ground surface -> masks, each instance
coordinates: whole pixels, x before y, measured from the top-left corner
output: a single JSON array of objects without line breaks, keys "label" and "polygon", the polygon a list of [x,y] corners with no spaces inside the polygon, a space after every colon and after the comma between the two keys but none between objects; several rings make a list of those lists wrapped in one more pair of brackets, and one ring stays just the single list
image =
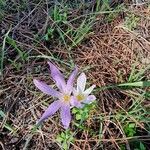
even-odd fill
[{"label": "ground surface", "polygon": [[[0,57],[1,68],[0,85],[0,148],[6,150],[24,150],[28,149],[35,150],[51,149],[94,150],[145,150],[150,149],[150,105],[149,101],[150,95],[149,83],[150,75],[150,2],[141,2],[134,4],[132,2],[116,3],[101,3],[93,1],[82,2],[80,1],[68,1],[60,2],[32,0],[16,1],[6,1],[0,0]],[[73,120],[69,131],[64,130],[59,119],[59,112],[44,122],[42,127],[38,129],[34,129],[34,125],[44,111],[53,100],[53,99],[37,90],[33,83],[33,78],[37,78],[51,85],[55,84],[50,77],[47,62],[49,60],[57,65],[66,76],[72,71],[74,64],[78,66],[80,72],[85,72],[88,77],[88,86],[96,83],[97,87],[94,92],[97,98],[96,103],[92,104],[85,109],[81,110],[73,115]],[[88,113],[88,118],[82,116],[82,113]],[[82,117],[77,119],[77,115]],[[128,85],[119,85],[125,83]]]}]

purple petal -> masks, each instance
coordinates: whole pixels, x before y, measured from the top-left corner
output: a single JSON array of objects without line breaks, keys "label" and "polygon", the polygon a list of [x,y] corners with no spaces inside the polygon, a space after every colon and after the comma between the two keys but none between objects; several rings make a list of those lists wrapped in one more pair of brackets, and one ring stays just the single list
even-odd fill
[{"label": "purple petal", "polygon": [[78,77],[77,82],[77,92],[81,92],[79,91],[83,92],[85,90],[86,82],[86,77],[85,73],[80,73],[82,74]]},{"label": "purple petal", "polygon": [[62,104],[60,100],[56,100],[58,101],[54,101],[46,110],[43,114],[41,118],[40,119],[37,124],[39,125],[46,119],[52,115],[60,108]]},{"label": "purple petal", "polygon": [[82,108],[83,106],[84,105],[80,103],[82,102],[80,102],[73,96],[72,95],[71,100],[70,102],[73,107],[74,107],[74,106],[78,108]]},{"label": "purple petal", "polygon": [[60,114],[61,116],[62,123],[65,129],[69,128],[69,125],[71,121],[71,117],[70,108],[70,104],[68,103],[66,103],[62,105],[61,108]]},{"label": "purple petal", "polygon": [[87,99],[82,102],[88,104],[92,102],[97,98],[93,95],[90,95],[86,98]]},{"label": "purple petal", "polygon": [[56,97],[60,98],[58,97],[60,97],[60,93],[52,88],[50,86],[43,82],[35,79],[33,81],[36,87],[42,91],[43,93]]},{"label": "purple petal", "polygon": [[66,85],[64,77],[62,73],[50,62],[48,62],[49,66],[50,66],[51,74],[51,75],[53,79],[56,83],[57,87],[61,90],[59,91],[63,91],[65,89]]},{"label": "purple petal", "polygon": [[66,89],[70,94],[72,92],[73,88],[73,84],[76,76],[78,72],[78,69],[77,66],[71,74],[67,82],[67,89]]}]

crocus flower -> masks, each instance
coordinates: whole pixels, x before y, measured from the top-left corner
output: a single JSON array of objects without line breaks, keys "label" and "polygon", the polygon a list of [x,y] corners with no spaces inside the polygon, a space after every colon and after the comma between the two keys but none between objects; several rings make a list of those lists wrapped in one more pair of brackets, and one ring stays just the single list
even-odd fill
[{"label": "crocus flower", "polygon": [[84,73],[80,73],[82,74],[78,77],[77,82],[77,89],[74,89],[73,92],[74,96],[72,96],[71,101],[72,106],[77,106],[75,107],[81,108],[86,104],[88,104],[94,101],[96,98],[94,95],[90,95],[90,94],[95,87],[95,85],[93,85],[87,89],[85,91],[86,81],[86,75]]},{"label": "crocus flower", "polygon": [[60,109],[60,115],[62,123],[65,129],[67,129],[69,126],[71,120],[70,107],[71,94],[73,89],[73,83],[78,71],[77,66],[74,70],[69,77],[67,82],[66,83],[64,77],[62,74],[52,63],[48,62],[51,71],[51,75],[57,86],[59,90],[60,91],[57,91],[45,83],[41,81],[34,79],[33,81],[36,87],[42,91],[44,93],[52,96],[57,98],[59,100],[54,101],[46,110],[43,114],[41,118],[39,120],[37,124],[38,125],[39,125],[46,119],[52,115],[59,109]]}]

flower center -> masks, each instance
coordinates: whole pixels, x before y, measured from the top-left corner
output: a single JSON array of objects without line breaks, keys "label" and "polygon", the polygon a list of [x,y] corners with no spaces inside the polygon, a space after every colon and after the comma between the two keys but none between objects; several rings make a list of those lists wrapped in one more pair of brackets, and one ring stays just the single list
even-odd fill
[{"label": "flower center", "polygon": [[80,101],[84,100],[85,98],[86,97],[82,94],[80,94],[76,96],[77,100]]},{"label": "flower center", "polygon": [[66,93],[63,97],[64,101],[66,102],[70,101],[70,98],[72,98],[68,95]]}]

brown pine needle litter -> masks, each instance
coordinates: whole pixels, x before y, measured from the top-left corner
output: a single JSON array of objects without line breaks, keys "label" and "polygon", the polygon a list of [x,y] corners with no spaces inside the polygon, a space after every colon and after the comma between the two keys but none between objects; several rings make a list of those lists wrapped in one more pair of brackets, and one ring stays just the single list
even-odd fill
[{"label": "brown pine needle litter", "polygon": [[[0,2],[0,36],[0,62],[2,67],[0,71],[1,74],[0,79],[0,149],[7,150],[25,150],[30,149],[32,150],[65,149],[64,145],[56,140],[57,135],[65,132],[60,123],[59,118],[59,112],[45,121],[42,127],[34,130],[34,126],[41,115],[53,100],[52,98],[39,92],[35,87],[33,83],[33,78],[37,78],[44,81],[50,85],[55,85],[49,76],[49,72],[47,64],[47,60],[52,61],[60,67],[67,77],[74,65],[78,66],[80,73],[84,71],[88,77],[89,85],[95,84],[97,86],[94,92],[96,96],[96,104],[94,108],[90,110],[88,117],[82,124],[83,126],[77,127],[75,118],[71,123],[70,130],[73,140],[67,145],[69,150],[131,150],[135,149],[148,150],[150,147],[150,121],[149,116],[150,105],[149,101],[150,95],[150,91],[149,87],[140,87],[134,88],[129,86],[125,87],[117,87],[118,84],[150,80],[150,3],[147,1],[136,4],[130,1],[122,3],[117,2],[108,7],[101,4],[95,1],[79,2],[65,1],[56,3],[52,1],[35,1],[35,0],[20,2],[4,1]],[[109,86],[115,86],[110,89]]]}]

